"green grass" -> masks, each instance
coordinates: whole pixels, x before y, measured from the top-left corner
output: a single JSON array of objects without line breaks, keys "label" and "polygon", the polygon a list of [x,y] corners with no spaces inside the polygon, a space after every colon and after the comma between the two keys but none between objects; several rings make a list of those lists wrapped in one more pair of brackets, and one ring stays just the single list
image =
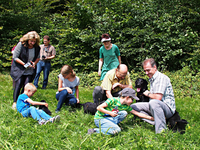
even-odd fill
[{"label": "green grass", "polygon": [[[95,126],[92,115],[86,114],[83,113],[83,109],[78,109],[74,110],[68,107],[63,107],[61,112],[59,114],[61,117],[61,121],[57,123],[40,126],[37,122],[31,118],[24,118],[17,112],[11,109],[11,106],[13,101],[12,96],[13,92],[12,87],[12,81],[9,75],[4,75],[0,74],[0,145],[0,149],[13,149],[17,150],[26,149],[46,149],[50,150],[65,149],[70,149],[75,150],[82,149],[86,150],[101,149],[115,150],[146,149],[187,149],[200,149],[199,143],[200,139],[200,121],[199,95],[192,98],[187,97],[183,98],[176,98],[176,105],[181,117],[189,122],[189,124],[186,128],[186,133],[182,135],[168,131],[162,134],[155,134],[153,126],[143,122],[138,119],[133,121],[133,117],[130,113],[127,118],[120,124],[122,131],[118,135],[112,136],[97,134],[87,135],[87,129],[96,127]],[[52,116],[56,116],[55,111],[57,103],[55,96],[57,90],[55,86],[48,85],[48,89],[44,90],[38,89],[38,90],[31,99],[38,101],[43,99],[47,101],[49,105],[49,109],[53,112]],[[80,87],[80,100],[82,103],[92,101],[92,94],[93,88],[86,88]]]}]

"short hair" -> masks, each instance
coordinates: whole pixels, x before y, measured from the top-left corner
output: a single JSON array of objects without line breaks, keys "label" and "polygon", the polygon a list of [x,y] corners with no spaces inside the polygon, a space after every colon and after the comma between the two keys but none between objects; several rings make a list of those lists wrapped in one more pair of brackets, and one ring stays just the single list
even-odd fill
[{"label": "short hair", "polygon": [[30,83],[27,83],[24,88],[25,91],[31,90],[32,91],[37,91],[37,89],[34,84]]},{"label": "short hair", "polygon": [[47,39],[49,42],[50,39],[48,35],[46,35],[42,38],[44,39]]},{"label": "short hair", "polygon": [[104,39],[109,39],[110,37],[111,36],[107,33],[103,33],[105,34],[102,34],[101,39],[106,38]]},{"label": "short hair", "polygon": [[73,68],[69,65],[64,65],[61,69],[61,74],[64,75],[68,75],[70,72],[74,78],[76,76],[76,74],[73,70]]},{"label": "short hair", "polygon": [[148,58],[150,59],[147,59],[142,62],[142,66],[143,66],[148,62],[150,62],[151,66],[152,67],[156,66],[157,67],[156,61],[152,58]]},{"label": "short hair", "polygon": [[40,41],[40,37],[38,33],[35,31],[31,31],[26,34],[21,38],[20,37],[20,42],[26,47],[28,47],[28,40],[31,40],[35,38],[36,39],[36,43],[35,43],[34,47],[39,46]]}]

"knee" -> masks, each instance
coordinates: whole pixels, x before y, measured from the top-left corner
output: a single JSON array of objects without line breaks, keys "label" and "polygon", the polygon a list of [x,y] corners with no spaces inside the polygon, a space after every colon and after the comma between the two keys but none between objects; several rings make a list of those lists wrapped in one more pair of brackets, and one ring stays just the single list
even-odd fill
[{"label": "knee", "polygon": [[124,118],[129,114],[125,111],[121,111],[117,113],[119,114],[117,115],[120,115]]},{"label": "knee", "polygon": [[150,109],[154,109],[159,107],[159,100],[154,99],[149,101],[149,105]]},{"label": "knee", "polygon": [[68,94],[68,91],[65,89],[61,91],[62,93],[61,94],[65,96],[69,95]]},{"label": "knee", "polygon": [[102,92],[102,87],[100,86],[96,86],[94,89],[93,93],[97,93]]}]

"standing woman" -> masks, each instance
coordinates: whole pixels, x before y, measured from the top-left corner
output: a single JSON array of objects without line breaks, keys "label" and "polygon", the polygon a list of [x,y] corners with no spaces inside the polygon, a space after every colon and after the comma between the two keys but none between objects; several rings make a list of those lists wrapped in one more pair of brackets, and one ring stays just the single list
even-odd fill
[{"label": "standing woman", "polygon": [[13,79],[16,83],[15,82],[15,87],[13,95],[14,102],[12,106],[13,109],[16,109],[16,105],[17,99],[19,95],[22,88],[28,83],[32,82],[34,78],[35,70],[35,66],[39,60],[40,56],[39,58],[40,46],[39,48],[40,37],[37,32],[33,31],[31,31],[24,35],[20,40],[20,41],[15,48],[13,56],[13,62],[11,68],[11,72],[10,74]]},{"label": "standing woman", "polygon": [[[103,42],[103,46],[100,48],[99,53],[99,62],[98,75],[101,76],[100,80],[103,80],[105,75],[108,71],[112,69],[117,68],[118,65],[121,64],[121,58],[119,49],[116,45],[111,43],[111,39],[109,34],[105,33],[103,35],[102,33],[101,40],[102,44]],[[102,67],[102,71],[101,72],[101,67]],[[102,66],[103,65],[103,68]]]}]

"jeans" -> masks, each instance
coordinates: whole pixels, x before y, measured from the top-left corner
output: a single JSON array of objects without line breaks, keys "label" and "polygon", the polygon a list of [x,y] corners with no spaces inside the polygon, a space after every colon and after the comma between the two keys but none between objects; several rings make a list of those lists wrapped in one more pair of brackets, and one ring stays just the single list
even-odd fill
[{"label": "jeans", "polygon": [[38,121],[42,118],[46,120],[50,120],[48,119],[53,118],[47,114],[42,110],[41,109],[37,109],[33,106],[32,106],[27,109],[21,112],[21,113],[23,116],[24,117],[29,117],[31,115],[33,119],[36,119]]},{"label": "jeans", "polygon": [[66,89],[61,91],[57,94],[56,93],[56,98],[58,101],[57,107],[56,111],[60,111],[61,108],[64,102],[65,103],[68,105],[73,105],[77,103],[77,99],[76,98],[73,94],[69,94],[67,90]]},{"label": "jeans", "polygon": [[153,99],[152,99],[148,102],[141,102],[133,104],[131,106],[134,110],[145,114],[154,117],[154,121],[153,121],[146,119],[141,119],[153,125],[155,125],[155,132],[158,133],[162,132],[162,130],[167,128],[166,125],[166,119],[170,118],[173,114],[168,105],[163,102],[159,100]]},{"label": "jeans", "polygon": [[44,79],[43,82],[43,86],[41,86],[45,88],[47,86],[49,73],[50,71],[51,65],[50,61],[41,61],[41,60],[37,63],[36,74],[34,81],[34,85],[35,85],[37,89],[38,87],[38,83],[41,71],[43,70],[43,75]]},{"label": "jeans", "polygon": [[128,113],[125,111],[120,111],[116,117],[106,117],[103,119],[96,119],[94,120],[95,124],[98,128],[93,129],[98,133],[102,132],[103,134],[112,135],[120,132],[121,130],[119,126],[117,124],[124,120],[126,117]]}]

